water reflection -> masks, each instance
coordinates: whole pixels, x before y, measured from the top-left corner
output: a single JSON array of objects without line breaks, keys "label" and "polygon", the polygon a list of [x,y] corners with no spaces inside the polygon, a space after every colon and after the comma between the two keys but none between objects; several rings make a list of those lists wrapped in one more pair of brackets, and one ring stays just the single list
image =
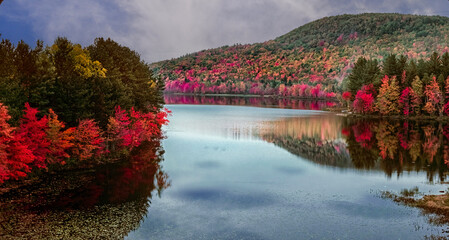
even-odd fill
[{"label": "water reflection", "polygon": [[[385,177],[388,172],[387,158],[391,150],[385,150],[385,161],[377,150],[378,146],[376,135],[388,137],[384,131],[377,132],[379,122],[367,123],[355,132],[352,127],[363,122],[348,120],[333,114],[307,110],[260,108],[244,106],[180,105],[167,105],[173,111],[164,146],[167,151],[164,167],[170,174],[173,185],[165,193],[163,198],[153,201],[151,210],[138,229],[129,234],[128,239],[146,239],[150,236],[155,239],[368,239],[421,239],[432,235],[439,236],[443,227],[428,224],[426,217],[421,216],[418,209],[409,209],[379,197],[376,192],[384,190],[396,191],[417,186],[422,191],[428,193],[438,193],[442,185],[427,184],[426,168],[417,173],[401,174],[400,178]],[[373,152],[373,160],[351,157],[357,150],[366,155],[367,148]],[[348,137],[357,138],[356,146],[349,143]],[[423,145],[426,137],[424,130],[420,136]]]},{"label": "water reflection", "polygon": [[285,118],[265,123],[265,126],[260,133],[260,137],[267,142],[271,142],[278,146],[283,148],[292,153],[310,161],[323,165],[345,168],[352,168],[354,167],[345,142],[342,138],[341,130],[344,124],[344,118],[334,115],[323,114],[325,115],[319,115],[307,117]]},{"label": "water reflection", "polygon": [[449,125],[435,122],[421,122],[382,120],[348,120],[345,127],[341,130],[345,135],[351,157],[356,167],[368,169],[378,166],[389,176],[396,172],[399,177],[402,172],[423,171],[427,173],[427,178],[431,182],[436,178],[441,182],[446,181],[449,159]]},{"label": "water reflection", "polygon": [[166,104],[181,104],[222,105],[246,106],[265,107],[269,107],[284,108],[293,109],[316,110],[322,110],[327,108],[336,106],[339,103],[332,101],[316,101],[285,98],[259,97],[240,97],[218,96],[204,96],[188,95],[166,94],[164,96]]},{"label": "water reflection", "polygon": [[296,155],[319,164],[324,165],[350,169],[373,170],[382,170],[389,178],[395,173],[399,178],[403,172],[426,172],[428,181],[432,182],[436,180],[440,182],[446,181],[449,161],[449,125],[438,123],[402,121],[398,120],[371,120],[349,119],[332,115],[322,115],[305,118],[286,118],[265,123],[265,127],[260,133],[261,138],[283,148]]},{"label": "water reflection", "polygon": [[72,170],[42,178],[38,182],[28,186],[19,187],[1,195],[2,199],[0,206],[0,239],[97,239],[124,238],[129,232],[138,228],[143,217],[147,215],[149,205],[154,194],[159,194],[170,185],[167,174],[162,170],[160,165],[163,151],[159,146],[159,142],[143,144],[122,162],[108,165],[95,170]]},{"label": "water reflection", "polygon": [[[220,137],[240,141],[265,141],[280,147],[297,156],[320,165],[360,171],[383,171],[389,179],[394,176],[401,177],[403,173],[420,172],[426,172],[428,182],[444,182],[448,171],[449,155],[448,139],[449,135],[449,125],[427,122],[371,119],[355,119],[317,111],[268,108],[256,108],[243,106],[181,105],[171,105],[170,108],[176,112],[176,116],[169,127],[171,131],[188,133],[190,138],[197,138],[201,135],[215,138]],[[213,98],[200,98],[211,103],[216,103]],[[227,98],[228,102],[235,98]],[[186,96],[177,96],[181,98]]]}]

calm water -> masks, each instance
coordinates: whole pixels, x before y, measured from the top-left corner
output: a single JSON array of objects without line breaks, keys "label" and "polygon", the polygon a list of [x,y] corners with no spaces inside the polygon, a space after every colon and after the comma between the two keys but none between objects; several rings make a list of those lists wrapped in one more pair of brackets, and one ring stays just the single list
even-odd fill
[{"label": "calm water", "polygon": [[[428,218],[421,215],[419,210],[405,207],[379,197],[379,191],[388,190],[398,192],[402,189],[418,186],[422,192],[433,193],[446,188],[431,182],[439,182],[444,176],[438,175],[439,168],[429,171],[430,165],[423,171],[415,158],[413,167],[403,159],[401,165],[395,157],[383,159],[379,151],[375,160],[368,154],[353,162],[346,139],[353,138],[358,126],[343,118],[332,114],[315,111],[234,106],[188,105],[166,105],[173,113],[170,126],[166,129],[168,138],[162,143],[166,151],[164,167],[173,182],[160,199],[153,199],[148,215],[137,230],[130,233],[127,239],[146,239],[150,237],[156,239],[422,239],[426,236],[442,235],[442,228],[428,224]],[[383,130],[377,125],[372,125],[375,129],[370,136],[360,138],[359,152],[375,152]],[[420,158],[426,158],[423,151]]]},{"label": "calm water", "polygon": [[426,239],[446,235],[447,226],[437,226],[429,222],[430,218],[418,209],[402,206],[380,196],[381,191],[397,192],[417,186],[421,192],[433,194],[446,189],[447,167],[444,160],[449,160],[449,127],[432,123],[351,120],[331,113],[305,109],[321,109],[331,104],[320,102],[279,102],[279,100],[218,99],[187,97],[170,100],[166,107],[173,112],[169,126],[165,128],[167,138],[161,142],[164,151],[149,147],[138,152],[131,162],[104,167],[96,171],[65,173],[45,179],[35,186],[15,191],[3,197],[3,202],[0,206],[0,239],[89,239],[93,238],[132,239]]}]

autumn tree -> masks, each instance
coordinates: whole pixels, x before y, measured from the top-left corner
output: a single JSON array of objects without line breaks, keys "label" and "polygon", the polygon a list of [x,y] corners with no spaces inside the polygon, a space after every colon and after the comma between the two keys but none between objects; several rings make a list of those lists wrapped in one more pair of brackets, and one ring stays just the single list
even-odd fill
[{"label": "autumn tree", "polygon": [[9,144],[13,138],[12,131],[13,133],[14,128],[10,126],[8,122],[11,118],[9,114],[8,113],[7,107],[0,103],[0,183],[8,179],[9,177],[8,158],[8,154],[7,150],[9,146]]},{"label": "autumn tree", "polygon": [[58,120],[57,114],[50,108],[48,116],[48,127],[46,130],[47,138],[50,143],[49,147],[49,151],[47,157],[47,163],[52,164],[59,163],[64,164],[65,162],[64,160],[70,157],[68,151],[73,145],[74,138],[73,133],[74,135],[75,128],[65,129],[65,124]]},{"label": "autumn tree", "polygon": [[374,100],[375,90],[372,84],[370,84],[362,87],[362,89],[358,91],[355,97],[355,99],[353,103],[353,108],[355,112],[367,114],[374,112]]},{"label": "autumn tree", "polygon": [[399,107],[402,111],[405,116],[408,116],[412,111],[411,106],[412,100],[412,96],[411,94],[412,90],[410,87],[406,87],[402,92],[399,99]]},{"label": "autumn tree", "polygon": [[11,118],[8,113],[7,107],[0,103],[0,184],[6,180],[11,179],[17,179],[24,176],[31,171],[30,164],[34,162],[35,158],[31,149],[29,149],[28,142],[23,133],[18,134],[14,131],[15,129],[9,125],[7,121]]},{"label": "autumn tree", "polygon": [[398,114],[400,112],[398,104],[399,96],[400,95],[399,88],[396,78],[394,77],[390,80],[389,76],[385,76],[382,80],[382,84],[380,88],[379,89],[379,93],[377,97],[376,107],[382,115]]},{"label": "autumn tree", "polygon": [[418,115],[421,113],[422,100],[423,94],[423,84],[419,77],[417,76],[416,76],[412,83],[411,91],[410,92],[411,102],[411,106],[415,114]]},{"label": "autumn tree", "polygon": [[49,148],[50,144],[46,136],[46,131],[48,128],[48,120],[46,116],[45,116],[40,119],[36,116],[38,113],[38,109],[30,107],[30,105],[26,102],[25,107],[24,114],[20,122],[16,135],[20,136],[23,140],[23,143],[28,146],[28,148],[34,156],[33,166],[39,168],[46,168],[47,164],[46,161],[46,157],[49,152]]},{"label": "autumn tree", "polygon": [[352,97],[350,92],[348,91],[347,91],[342,94],[342,98],[345,102],[349,110],[351,98]]},{"label": "autumn tree", "polygon": [[151,112],[147,113],[143,113],[132,108],[131,109],[129,114],[119,106],[116,107],[115,115],[110,117],[107,131],[108,133],[108,148],[114,149],[117,147],[124,147],[130,151],[135,148],[140,146],[143,142],[156,140],[160,138],[162,134],[160,128],[168,123],[167,116],[170,112],[167,110],[161,111],[155,114]]},{"label": "autumn tree", "polygon": [[430,84],[426,85],[424,93],[426,98],[425,107],[424,105],[423,110],[432,115],[436,112],[442,115],[442,106],[440,106],[442,101],[442,95],[438,84],[435,77],[433,77],[432,82],[431,80]]},{"label": "autumn tree", "polygon": [[103,144],[104,140],[101,135],[101,131],[98,125],[94,120],[90,119],[84,119],[86,120],[81,120],[79,124],[73,134],[73,139],[72,156],[76,158],[80,161],[84,161],[90,159],[95,156],[99,154],[103,148]]}]

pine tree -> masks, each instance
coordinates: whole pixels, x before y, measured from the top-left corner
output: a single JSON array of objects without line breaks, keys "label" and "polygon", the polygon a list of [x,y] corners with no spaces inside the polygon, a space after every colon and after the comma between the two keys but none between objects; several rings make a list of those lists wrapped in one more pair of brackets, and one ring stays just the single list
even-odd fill
[{"label": "pine tree", "polygon": [[449,53],[447,52],[445,52],[441,58],[441,67],[443,76],[445,79],[449,77]]},{"label": "pine tree", "polygon": [[434,52],[431,56],[428,62],[427,61],[427,66],[426,73],[437,76],[442,73],[442,63],[440,57],[438,53]]},{"label": "pine tree", "polygon": [[401,72],[400,72],[396,56],[395,54],[392,54],[387,56],[384,62],[383,69],[383,75],[390,76],[388,77],[400,76]]},{"label": "pine tree", "polygon": [[380,71],[377,60],[367,60],[363,57],[360,57],[355,64],[353,69],[351,73],[348,77],[348,89],[354,97],[359,89],[360,90],[363,85],[367,85],[372,84],[375,86],[377,85],[377,80],[379,76]]},{"label": "pine tree", "polygon": [[409,63],[406,68],[406,83],[404,87],[410,87],[412,82],[413,82],[414,78],[418,75],[418,72],[416,62],[412,59]]}]

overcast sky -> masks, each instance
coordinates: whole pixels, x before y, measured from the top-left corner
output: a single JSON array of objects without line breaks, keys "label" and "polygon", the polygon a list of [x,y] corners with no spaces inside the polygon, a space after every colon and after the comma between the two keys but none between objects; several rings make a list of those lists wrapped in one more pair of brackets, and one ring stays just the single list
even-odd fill
[{"label": "overcast sky", "polygon": [[391,12],[449,16],[449,0],[364,0],[358,1],[328,0],[315,1],[307,0],[95,0],[4,0],[0,7],[0,34],[16,43],[20,38],[33,45],[38,38],[44,40],[46,44],[51,44],[57,36],[66,36],[72,41],[86,46],[92,43],[96,37],[108,37],[139,52],[147,62],[151,62],[178,57],[195,51],[239,43],[263,42],[284,34],[308,22],[327,16],[349,13],[378,12]]}]

